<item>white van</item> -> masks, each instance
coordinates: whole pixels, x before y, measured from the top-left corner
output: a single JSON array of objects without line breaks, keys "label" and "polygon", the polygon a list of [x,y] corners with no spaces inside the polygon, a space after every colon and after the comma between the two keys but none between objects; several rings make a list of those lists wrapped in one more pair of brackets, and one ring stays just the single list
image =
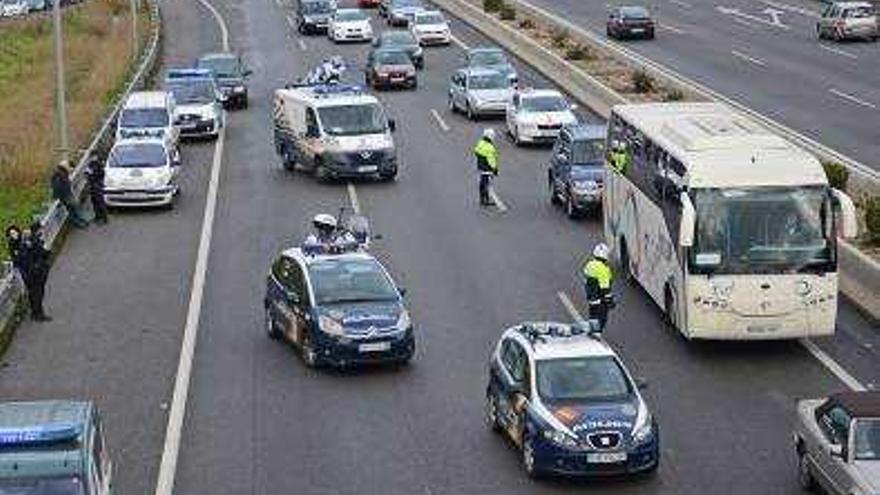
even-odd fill
[{"label": "white van", "polygon": [[398,166],[394,141],[391,134],[395,127],[394,120],[389,118],[379,100],[356,86],[338,85],[325,86],[320,85],[292,87],[275,91],[273,108],[274,132],[276,152],[281,156],[285,169],[299,168],[313,172],[319,180],[350,178],[375,178],[388,181],[394,180],[398,171]]},{"label": "white van", "polygon": [[119,116],[117,124],[116,141],[141,138],[161,138],[176,160],[178,151],[179,131],[173,123],[176,104],[172,93],[164,91],[143,91],[141,92],[132,92],[127,98]]}]

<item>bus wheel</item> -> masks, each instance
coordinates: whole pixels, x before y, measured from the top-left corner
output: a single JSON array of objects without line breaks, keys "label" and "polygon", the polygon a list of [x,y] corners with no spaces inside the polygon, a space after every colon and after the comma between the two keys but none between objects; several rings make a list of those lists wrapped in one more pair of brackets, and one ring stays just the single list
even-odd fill
[{"label": "bus wheel", "polygon": [[668,285],[664,291],[664,306],[666,323],[674,330],[678,331],[675,303],[671,290]]}]

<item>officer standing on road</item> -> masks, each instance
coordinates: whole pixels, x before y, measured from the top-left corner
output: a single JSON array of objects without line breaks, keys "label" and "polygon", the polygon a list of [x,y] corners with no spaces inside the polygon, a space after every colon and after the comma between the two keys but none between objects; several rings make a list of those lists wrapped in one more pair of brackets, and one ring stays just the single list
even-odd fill
[{"label": "officer standing on road", "polygon": [[94,155],[89,162],[86,171],[90,199],[95,216],[94,221],[99,224],[106,224],[108,220],[107,207],[104,198],[104,179],[105,175],[104,170],[98,158]]},{"label": "officer standing on road", "polygon": [[30,228],[24,232],[21,248],[22,266],[20,270],[26,288],[31,309],[31,318],[35,321],[43,322],[52,320],[44,313],[43,302],[49,267],[49,252],[45,249],[42,237],[40,224],[36,221]]},{"label": "officer standing on road", "polygon": [[494,129],[488,128],[484,130],[481,138],[477,143],[473,151],[476,159],[479,176],[479,197],[481,206],[489,206],[495,204],[490,196],[490,192],[493,178],[497,176],[499,171],[499,154],[497,149],[494,144],[495,137],[495,133]]},{"label": "officer standing on road", "polygon": [[610,308],[614,306],[613,297],[611,291],[613,276],[612,271],[608,263],[609,248],[606,244],[602,243],[595,246],[591,257],[582,268],[588,305],[588,316],[589,320],[598,322],[600,331],[605,329]]},{"label": "officer standing on road", "polygon": [[64,165],[58,165],[52,175],[51,180],[51,186],[53,197],[63,204],[68,212],[71,223],[74,227],[83,228],[87,226],[88,222],[81,216],[73,196],[69,169]]},{"label": "officer standing on road", "polygon": [[628,172],[630,161],[629,153],[627,151],[623,143],[619,141],[614,141],[612,144],[612,149],[609,155],[609,160],[612,167],[619,173],[624,175]]},{"label": "officer standing on road", "polygon": [[7,250],[14,267],[21,272],[22,268],[22,233],[18,226],[14,225],[7,226],[6,233]]}]

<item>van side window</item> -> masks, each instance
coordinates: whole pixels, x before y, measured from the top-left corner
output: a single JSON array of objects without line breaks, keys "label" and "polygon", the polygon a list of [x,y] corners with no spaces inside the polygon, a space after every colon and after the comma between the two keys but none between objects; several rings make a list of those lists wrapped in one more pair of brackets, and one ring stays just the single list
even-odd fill
[{"label": "van side window", "polygon": [[317,117],[313,108],[307,108],[306,113],[306,131],[308,135],[313,136],[318,136],[319,132]]}]

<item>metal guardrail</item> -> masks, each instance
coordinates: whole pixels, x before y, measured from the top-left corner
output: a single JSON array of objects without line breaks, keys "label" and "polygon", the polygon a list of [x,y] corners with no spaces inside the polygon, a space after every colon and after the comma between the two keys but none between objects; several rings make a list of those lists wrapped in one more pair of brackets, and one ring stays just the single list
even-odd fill
[{"label": "metal guardrail", "polygon": [[[161,31],[161,15],[158,0],[147,0],[150,5],[150,11],[153,29],[147,49],[142,53],[137,70],[117,102],[105,119],[89,145],[84,151],[80,160],[72,173],[71,178],[74,195],[78,198],[82,198],[85,187],[85,170],[89,157],[98,152],[108,149],[114,137],[115,124],[118,114],[128,95],[135,89],[143,86],[155,67],[158,59]],[[17,303],[23,296],[23,284],[9,263],[5,263],[0,271],[0,332],[7,328],[9,321],[14,315]],[[57,247],[56,242],[64,228],[68,215],[67,210],[56,200],[52,200],[45,214],[39,220],[47,249],[51,250]]]}]

